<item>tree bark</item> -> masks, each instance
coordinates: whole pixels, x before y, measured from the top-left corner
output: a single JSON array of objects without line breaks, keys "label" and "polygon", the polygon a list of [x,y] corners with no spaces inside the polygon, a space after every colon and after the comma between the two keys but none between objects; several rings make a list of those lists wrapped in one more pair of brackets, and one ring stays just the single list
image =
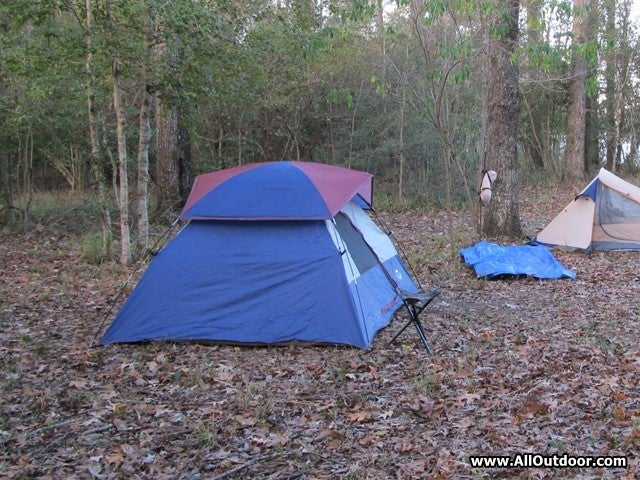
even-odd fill
[{"label": "tree bark", "polygon": [[2,179],[2,188],[4,193],[6,214],[5,216],[6,222],[9,225],[13,224],[14,220],[14,210],[15,208],[13,200],[13,193],[11,173],[12,169],[12,157],[8,154],[0,154],[0,175]]},{"label": "tree bark", "polygon": [[86,24],[88,32],[86,41],[87,49],[87,56],[85,65],[85,69],[87,76],[87,105],[91,152],[90,157],[91,168],[93,176],[94,188],[98,202],[102,210],[103,247],[106,255],[110,257],[111,243],[111,232],[112,224],[108,198],[105,187],[102,166],[100,148],[100,143],[98,135],[98,125],[95,101],[95,79],[92,66],[92,34],[93,20],[92,9],[93,7],[92,0],[85,0],[86,14]]},{"label": "tree bark", "polygon": [[157,143],[157,157],[156,172],[157,192],[156,199],[159,214],[172,213],[176,208],[180,200],[179,183],[178,154],[178,108],[174,107],[167,110],[158,97],[156,101]]},{"label": "tree bark", "polygon": [[586,109],[586,92],[585,88],[588,70],[587,62],[582,49],[588,38],[588,11],[590,0],[574,0],[573,38],[571,68],[571,77],[569,91],[568,121],[565,158],[565,172],[568,178],[575,179],[583,179],[585,172]]},{"label": "tree bark", "polygon": [[191,139],[189,131],[182,123],[180,120],[181,119],[180,108],[178,111],[178,158],[179,186],[180,206],[183,206],[189,194],[194,179],[192,159],[191,143]]},{"label": "tree bark", "polygon": [[180,122],[180,108],[176,106],[167,111],[162,103],[158,98],[156,111],[157,121],[157,168],[156,175],[158,192],[157,197],[159,214],[171,213],[183,204],[189,191],[193,178],[191,159],[191,148],[189,132]]},{"label": "tree bark", "polygon": [[[1,147],[4,151],[0,151],[0,177],[2,180],[2,187],[5,199],[6,209],[6,220],[9,225],[13,224],[14,220],[14,204],[13,185],[12,170],[13,156],[4,150],[7,146],[2,144]],[[6,83],[5,72],[0,67],[0,95],[6,95]],[[8,33],[10,29],[8,19],[1,19],[0,26],[0,30],[3,34]],[[5,119],[0,117],[0,128],[4,130],[5,126]]]},{"label": "tree bark", "polygon": [[24,206],[22,209],[22,218],[23,230],[28,231],[30,224],[30,217],[34,191],[33,184],[34,170],[33,166],[34,150],[33,132],[30,125],[24,135],[24,142],[21,137],[18,143],[18,169],[23,163],[22,178],[22,185],[19,189],[21,195],[24,199]]},{"label": "tree bark", "polygon": [[126,139],[126,122],[122,104],[121,93],[122,88],[121,83],[118,59],[114,59],[112,68],[113,80],[113,98],[114,110],[116,115],[117,125],[118,162],[119,184],[119,204],[120,226],[121,240],[120,263],[124,265],[130,264],[132,258],[131,249],[128,190],[128,161]]},{"label": "tree bark", "polygon": [[[540,171],[544,169],[544,156],[545,150],[540,135],[542,129],[542,114],[536,106],[539,102],[540,97],[543,93],[542,89],[536,84],[527,95],[523,95],[523,100],[527,109],[531,133],[529,137],[525,141],[528,152],[534,167]],[[538,45],[542,44],[542,0],[530,0],[526,3],[527,15],[527,29],[528,43],[532,45]]]},{"label": "tree bark", "polygon": [[404,129],[405,119],[406,97],[406,86],[403,78],[401,88],[401,95],[399,127],[399,163],[398,186],[398,196],[401,201],[403,198],[403,190],[405,166],[405,157],[404,152],[405,148],[404,143]]},{"label": "tree bark", "polygon": [[[604,96],[604,124],[605,144],[606,166],[609,170],[613,170],[615,154],[614,136],[615,126],[615,59],[615,48],[610,48],[605,59],[605,66],[604,77],[605,81]],[[616,35],[615,28],[615,1],[610,0],[603,2],[605,13],[605,39],[609,42],[613,43]]]},{"label": "tree bark", "polygon": [[[630,25],[630,6],[628,2],[621,2],[619,34],[619,40],[620,48],[616,49],[619,55],[616,55],[616,70],[617,72],[615,84],[615,109],[614,113],[615,131],[614,138],[615,160],[612,170],[614,173],[623,160],[623,144],[629,140],[623,137],[625,130],[627,130],[627,110],[624,105],[629,101],[625,93],[628,87],[629,79],[634,77],[631,72],[632,64],[631,55],[626,47],[629,43]],[[625,161],[625,166],[630,164]]]},{"label": "tree bark", "polygon": [[492,185],[492,201],[484,211],[482,231],[486,236],[516,238],[522,235],[519,213],[517,139],[517,129],[519,109],[518,84],[518,74],[517,65],[512,62],[512,56],[515,51],[518,38],[518,26],[519,0],[499,0],[497,16],[493,23],[489,48],[485,100],[487,104],[484,110],[486,116],[486,160],[485,169],[497,171],[497,179]]},{"label": "tree bark", "polygon": [[149,151],[152,134],[150,125],[151,109],[153,98],[150,85],[146,84],[142,94],[142,103],[140,108],[139,121],[138,161],[137,172],[137,196],[136,200],[137,220],[137,241],[139,246],[147,248],[149,241],[148,189],[149,171]]},{"label": "tree bark", "polygon": [[137,197],[136,201],[137,213],[137,244],[144,248],[148,247],[149,241],[148,189],[149,171],[149,152],[152,135],[150,122],[153,97],[149,75],[152,56],[153,24],[153,13],[150,7],[147,12],[145,51],[145,62],[142,73],[143,79],[143,87],[142,98],[139,115],[139,123],[137,183]]},{"label": "tree bark", "polygon": [[[585,141],[585,172],[589,178],[596,174],[600,166],[599,135],[598,106],[599,102],[598,98],[600,91],[595,91],[591,92],[587,91],[586,96]],[[598,2],[591,2],[588,22],[589,28],[588,39],[594,39],[598,38],[600,13]],[[587,76],[591,78],[598,78],[598,67],[597,62],[593,62],[588,68]]]}]

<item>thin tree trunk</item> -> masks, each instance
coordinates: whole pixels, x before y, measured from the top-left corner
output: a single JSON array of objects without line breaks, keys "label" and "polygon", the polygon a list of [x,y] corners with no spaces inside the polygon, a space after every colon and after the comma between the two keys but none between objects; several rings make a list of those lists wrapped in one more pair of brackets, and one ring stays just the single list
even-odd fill
[{"label": "thin tree trunk", "polygon": [[351,112],[350,124],[349,141],[349,145],[347,159],[347,166],[349,169],[353,165],[354,155],[354,142],[356,131],[356,116],[361,99],[364,80],[361,80],[357,95],[353,101]]},{"label": "thin tree trunk", "polygon": [[385,30],[384,7],[383,0],[377,0],[375,15],[375,20],[377,29],[377,33],[380,40],[380,65],[382,69],[383,76],[382,81],[384,86],[388,84],[387,71],[386,39],[387,35]]},{"label": "thin tree trunk", "polygon": [[[109,165],[114,173],[111,177],[112,181],[110,187],[117,206],[119,207],[120,202],[119,195],[118,184],[117,180],[118,176],[116,173],[118,169],[118,166],[110,146],[109,144],[107,126],[105,121],[101,121],[101,145],[104,156],[103,158],[107,160]],[[103,118],[107,118],[109,116],[107,112],[103,112]],[[106,189],[106,183],[105,185],[105,191]]]},{"label": "thin tree trunk", "polygon": [[[605,61],[604,77],[605,81],[604,95],[605,115],[604,123],[606,167],[612,171],[614,167],[615,149],[614,130],[615,132],[615,103],[616,63],[615,59],[616,55],[615,49],[609,49]],[[612,43],[616,35],[615,16],[615,1],[611,0],[604,2],[605,16],[605,39]]]},{"label": "thin tree trunk", "polygon": [[237,128],[238,133],[237,138],[237,165],[242,165],[243,151],[243,146],[242,139],[243,135],[242,132],[241,127],[239,124]]},{"label": "thin tree trunk", "polygon": [[178,107],[178,163],[179,195],[180,207],[182,207],[188,196],[194,179],[192,160],[191,143],[191,137],[189,131],[181,121],[181,109]]},{"label": "thin tree trunk", "polygon": [[[6,151],[0,153],[0,176],[2,179],[3,190],[5,198],[6,208],[6,220],[8,224],[12,224],[15,220],[14,215],[14,203],[12,169],[13,156]],[[6,95],[6,85],[5,72],[0,68],[0,95]],[[9,34],[10,28],[8,18],[2,18],[0,21],[0,31],[4,34]],[[5,119],[0,117],[0,129],[4,130]],[[6,148],[5,144],[2,148]]]},{"label": "thin tree trunk", "polygon": [[451,251],[451,255],[454,256],[455,252],[453,228],[453,211],[451,193],[451,163],[452,153],[450,147],[449,142],[444,140],[441,135],[441,142],[443,154],[443,160],[445,179],[444,177],[445,185],[445,194],[446,208],[448,220],[448,227],[447,229]]},{"label": "thin tree trunk", "polygon": [[565,157],[565,170],[568,177],[575,179],[584,178],[585,171],[586,109],[586,92],[585,87],[588,73],[587,62],[581,48],[586,42],[588,34],[588,11],[590,0],[574,0],[573,41],[569,98],[567,135]]},{"label": "thin tree trunk", "polygon": [[634,130],[632,132],[632,136],[631,136],[629,152],[627,159],[630,166],[638,166],[638,144],[637,137]]},{"label": "thin tree trunk", "polygon": [[91,168],[93,175],[94,186],[97,198],[102,210],[103,247],[106,255],[109,258],[111,249],[111,232],[112,224],[108,198],[105,187],[101,161],[100,142],[98,136],[98,125],[95,102],[95,96],[94,92],[95,82],[92,66],[92,29],[93,25],[92,4],[92,0],[85,0],[86,14],[86,24],[88,32],[86,43],[87,43],[87,56],[85,66],[85,70],[88,78],[87,95],[87,104],[91,152],[90,157]]},{"label": "thin tree trunk", "polygon": [[161,215],[165,213],[171,213],[175,208],[179,199],[178,141],[178,108],[174,107],[167,110],[159,98],[156,98],[157,146],[157,164],[156,169],[158,211]]},{"label": "thin tree trunk", "polygon": [[153,13],[150,7],[147,13],[145,52],[145,64],[143,68],[143,87],[142,98],[139,115],[139,130],[137,181],[137,243],[144,248],[148,247],[149,239],[148,191],[149,169],[149,151],[152,135],[150,121],[153,98],[152,87],[150,83],[149,72],[152,56]]},{"label": "thin tree trunk", "polygon": [[9,154],[0,154],[1,165],[0,166],[0,174],[2,178],[2,182],[5,201],[6,214],[5,217],[7,224],[11,225],[14,221],[14,210],[15,208],[13,200],[13,193],[11,173],[12,169],[11,167],[12,159]]},{"label": "thin tree trunk", "polygon": [[399,136],[399,167],[398,190],[399,199],[402,200],[403,196],[403,189],[405,165],[404,148],[404,131],[405,115],[406,93],[406,87],[403,80],[400,109]]},{"label": "thin tree trunk", "polygon": [[33,199],[33,136],[31,127],[27,127],[23,141],[22,137],[19,138],[18,149],[18,170],[21,164],[24,166],[22,172],[18,171],[18,179],[22,178],[22,185],[18,188],[24,199],[24,205],[22,209],[23,219],[22,229],[26,231],[30,225],[30,216]]},{"label": "thin tree trunk", "polygon": [[329,133],[329,141],[326,147],[329,151],[330,155],[330,163],[335,165],[335,153],[334,144],[335,146],[334,133],[333,122],[330,120],[333,116],[333,111],[332,104],[329,102],[328,106],[329,110],[326,121]]},{"label": "thin tree trunk", "polygon": [[[526,147],[533,165],[535,169],[540,171],[544,170],[544,147],[541,141],[538,133],[541,129],[542,118],[539,112],[534,112],[531,107],[531,103],[537,105],[539,97],[542,93],[542,89],[536,84],[528,93],[522,95],[522,99],[528,112],[529,124],[531,131],[531,135],[526,141]],[[542,0],[530,0],[526,3],[527,17],[527,27],[528,43],[537,46],[542,44]],[[530,97],[533,102],[528,102]]]},{"label": "thin tree trunk", "polygon": [[137,237],[138,244],[142,247],[147,248],[149,241],[148,189],[149,173],[149,151],[152,134],[150,124],[150,115],[153,98],[151,91],[150,85],[145,85],[143,95],[142,104],[140,109],[139,122],[138,162],[137,173],[137,222],[138,226]]},{"label": "thin tree trunk", "polygon": [[[625,129],[627,121],[625,113],[625,90],[631,76],[630,70],[631,66],[630,56],[625,51],[622,47],[615,66],[618,73],[615,84],[615,110],[614,114],[615,128],[614,142],[615,154],[615,162],[611,171],[616,171],[616,167],[621,163],[623,152],[623,132]],[[625,46],[629,44],[629,4],[625,2],[621,5],[622,9],[620,35],[620,45]]]},{"label": "thin tree trunk", "polygon": [[126,122],[122,104],[119,65],[118,59],[114,59],[112,68],[113,80],[113,100],[117,123],[118,164],[119,182],[119,202],[120,224],[121,242],[120,263],[124,265],[130,264],[132,258],[131,249],[128,188],[128,161],[126,141]]},{"label": "thin tree trunk", "polygon": [[[596,90],[586,92],[585,144],[585,172],[589,178],[596,173],[600,165],[598,105],[600,92]],[[598,38],[599,32],[599,23],[600,17],[599,2],[595,1],[591,3],[588,22],[589,28],[588,38],[593,39]],[[587,74],[589,78],[598,78],[598,66],[597,61],[588,66]]]}]

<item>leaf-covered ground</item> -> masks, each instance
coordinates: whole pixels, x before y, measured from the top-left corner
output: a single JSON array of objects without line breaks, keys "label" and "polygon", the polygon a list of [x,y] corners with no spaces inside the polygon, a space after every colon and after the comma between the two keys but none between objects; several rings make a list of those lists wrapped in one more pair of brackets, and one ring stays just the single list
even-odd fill
[{"label": "leaf-covered ground", "polygon": [[[640,253],[604,253],[554,252],[559,260],[578,275],[575,280],[539,281],[528,279],[481,281],[451,253],[447,225],[452,222],[456,248],[476,243],[474,214],[462,213],[449,220],[443,212],[420,213],[387,211],[385,217],[409,257],[425,287],[437,286],[443,291],[423,317],[435,354],[428,356],[410,328],[394,344],[387,343],[405,322],[401,316],[378,335],[371,349],[296,346],[261,348],[162,343],[89,348],[116,293],[128,275],[113,264],[90,265],[79,259],[78,237],[44,225],[28,235],[3,235],[0,245],[0,478],[189,479],[254,478],[452,479],[465,478],[636,478],[640,445],[640,347],[638,325],[640,310]],[[470,455],[512,455],[522,453],[627,456],[628,469],[475,468],[470,465]],[[521,204],[525,231],[533,234],[566,205],[571,189],[558,188],[527,194]]]}]

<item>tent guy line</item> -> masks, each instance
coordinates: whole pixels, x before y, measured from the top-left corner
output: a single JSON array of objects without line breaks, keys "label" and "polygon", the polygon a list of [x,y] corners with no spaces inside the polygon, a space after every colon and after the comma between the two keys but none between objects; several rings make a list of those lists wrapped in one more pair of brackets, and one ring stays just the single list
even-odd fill
[{"label": "tent guy line", "polygon": [[140,269],[144,262],[156,255],[164,245],[166,241],[170,236],[176,225],[180,222],[180,218],[177,217],[158,238],[151,247],[147,249],[144,255],[143,254],[133,268],[131,272],[110,303],[107,310],[103,316],[102,321],[97,330],[89,345],[89,348],[96,346],[99,334],[103,329],[106,322],[113,312],[116,305],[121,299],[127,287],[130,283],[134,276]]}]

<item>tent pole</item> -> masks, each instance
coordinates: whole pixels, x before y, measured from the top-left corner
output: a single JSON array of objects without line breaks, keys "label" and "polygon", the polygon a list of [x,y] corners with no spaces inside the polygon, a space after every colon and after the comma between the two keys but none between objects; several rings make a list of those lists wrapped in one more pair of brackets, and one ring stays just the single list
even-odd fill
[{"label": "tent pole", "polygon": [[418,285],[419,290],[422,291],[422,287],[420,279],[416,273],[414,268],[402,246],[402,245],[386,223],[380,214],[372,207],[370,208],[376,217],[376,219],[380,225],[384,228],[385,232],[389,236],[394,239],[396,245],[400,251],[402,257]]}]

